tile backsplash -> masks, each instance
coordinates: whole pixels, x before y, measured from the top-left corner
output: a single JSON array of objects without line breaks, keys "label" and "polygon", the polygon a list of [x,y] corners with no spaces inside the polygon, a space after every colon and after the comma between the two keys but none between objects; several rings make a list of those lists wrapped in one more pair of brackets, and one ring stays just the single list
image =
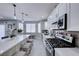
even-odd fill
[{"label": "tile backsplash", "polygon": [[65,33],[69,33],[73,35],[75,38],[75,44],[78,48],[79,46],[79,32],[77,31],[68,31],[66,32],[65,30]]},{"label": "tile backsplash", "polygon": [[79,46],[79,31],[71,31],[59,30],[54,30],[54,32],[58,31],[59,32],[63,32],[64,34],[68,33],[66,34],[72,34],[72,35],[75,39],[75,44],[78,48]]}]

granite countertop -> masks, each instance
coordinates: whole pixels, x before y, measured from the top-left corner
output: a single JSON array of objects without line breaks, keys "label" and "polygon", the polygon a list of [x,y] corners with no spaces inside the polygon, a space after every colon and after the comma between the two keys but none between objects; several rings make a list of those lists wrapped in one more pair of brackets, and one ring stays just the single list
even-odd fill
[{"label": "granite countertop", "polygon": [[55,48],[55,52],[60,56],[79,56],[79,48]]},{"label": "granite countertop", "polygon": [[0,55],[7,51],[13,47],[15,46],[26,38],[26,36],[24,35],[17,35],[16,37],[4,39],[5,40],[0,40]]}]

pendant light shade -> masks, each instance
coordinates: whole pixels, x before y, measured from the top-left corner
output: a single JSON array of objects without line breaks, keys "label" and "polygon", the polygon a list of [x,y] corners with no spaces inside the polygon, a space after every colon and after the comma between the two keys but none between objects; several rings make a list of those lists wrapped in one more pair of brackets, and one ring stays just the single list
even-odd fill
[{"label": "pendant light shade", "polygon": [[14,10],[14,19],[16,19],[16,6],[17,5],[13,4]]},{"label": "pendant light shade", "polygon": [[22,23],[24,23],[24,12],[20,13],[22,14]]}]

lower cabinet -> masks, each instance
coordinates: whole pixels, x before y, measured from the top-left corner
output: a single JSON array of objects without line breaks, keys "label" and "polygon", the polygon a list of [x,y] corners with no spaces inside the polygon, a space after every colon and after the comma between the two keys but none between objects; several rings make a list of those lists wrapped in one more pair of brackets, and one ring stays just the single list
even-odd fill
[{"label": "lower cabinet", "polygon": [[13,47],[7,51],[2,54],[1,56],[10,56],[14,54],[18,51],[19,51],[20,47],[20,44],[17,44],[17,45]]},{"label": "lower cabinet", "polygon": [[2,54],[2,56],[9,56],[13,55],[16,51],[16,46],[14,46],[14,47]]},{"label": "lower cabinet", "polygon": [[55,52],[55,56],[60,56],[56,51]]},{"label": "lower cabinet", "polygon": [[21,44],[17,44],[15,48],[16,48],[16,51],[15,52],[19,51],[21,46]]}]

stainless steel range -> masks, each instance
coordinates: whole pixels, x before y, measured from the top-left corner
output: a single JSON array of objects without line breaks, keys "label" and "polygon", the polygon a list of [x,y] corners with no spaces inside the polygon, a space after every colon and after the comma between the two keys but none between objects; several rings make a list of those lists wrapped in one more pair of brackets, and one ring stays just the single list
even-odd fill
[{"label": "stainless steel range", "polygon": [[55,48],[68,48],[75,47],[75,42],[74,38],[70,36],[71,37],[66,38],[68,37],[64,37],[62,36],[56,35],[56,37],[54,38],[48,38],[45,40],[46,44],[46,50],[48,54],[49,52],[49,55],[54,56],[55,56]]}]

